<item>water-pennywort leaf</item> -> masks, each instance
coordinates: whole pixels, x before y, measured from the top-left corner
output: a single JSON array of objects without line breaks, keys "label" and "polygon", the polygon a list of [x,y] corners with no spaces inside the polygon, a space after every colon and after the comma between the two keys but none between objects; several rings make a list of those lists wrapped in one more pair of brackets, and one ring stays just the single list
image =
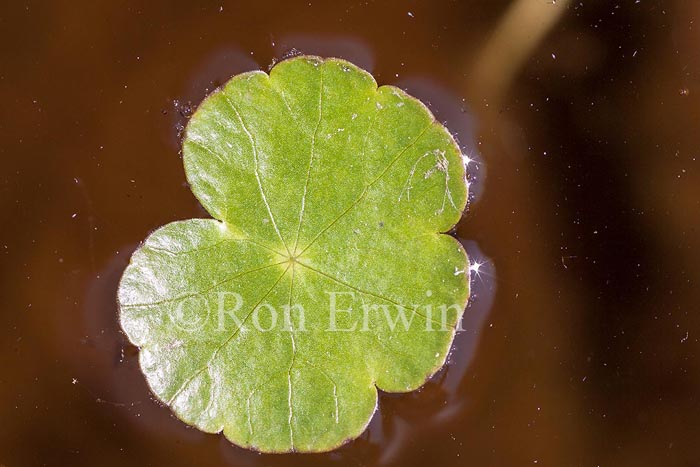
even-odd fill
[{"label": "water-pennywort leaf", "polygon": [[344,60],[302,56],[280,62],[268,74],[258,71],[238,75],[203,101],[187,125],[183,146],[185,171],[192,191],[213,218],[174,222],[155,231],[134,254],[123,276],[118,293],[121,325],[131,342],[140,348],[140,365],[152,392],[184,421],[206,432],[222,432],[235,444],[267,452],[326,451],[362,434],[377,406],[377,389],[401,393],[419,388],[444,363],[469,293],[467,256],[458,242],[446,233],[459,219],[468,199],[462,155],[450,134],[417,99],[392,86],[378,87],[371,75]]}]

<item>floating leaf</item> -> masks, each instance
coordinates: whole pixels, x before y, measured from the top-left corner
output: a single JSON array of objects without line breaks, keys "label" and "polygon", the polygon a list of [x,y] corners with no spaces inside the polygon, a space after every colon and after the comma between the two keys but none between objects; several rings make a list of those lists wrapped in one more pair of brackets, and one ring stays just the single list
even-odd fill
[{"label": "floating leaf", "polygon": [[343,60],[302,56],[278,63],[268,75],[259,71],[240,74],[204,100],[188,124],[183,145],[185,172],[194,194],[214,219],[195,219],[171,223],[155,231],[134,254],[119,286],[120,324],[133,344],[140,347],[140,365],[152,392],[182,420],[206,432],[220,432],[237,445],[268,452],[326,451],[362,434],[377,406],[377,389],[400,393],[417,389],[443,365],[468,297],[468,262],[463,248],[447,233],[460,218],[468,197],[462,156],[451,135],[419,101],[393,86],[378,87],[370,74]]}]

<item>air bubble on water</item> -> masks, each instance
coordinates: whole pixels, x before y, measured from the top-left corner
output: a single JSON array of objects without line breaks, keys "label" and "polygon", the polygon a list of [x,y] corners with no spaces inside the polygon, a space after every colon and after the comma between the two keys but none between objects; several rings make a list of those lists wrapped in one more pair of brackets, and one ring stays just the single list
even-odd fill
[{"label": "air bubble on water", "polygon": [[173,105],[175,109],[182,117],[187,118],[191,117],[192,111],[192,106],[191,102],[182,102],[177,99],[173,100]]},{"label": "air bubble on water", "polygon": [[284,52],[282,56],[282,60],[284,60],[302,55],[303,53],[294,47]]},{"label": "air bubble on water", "polygon": [[182,122],[177,122],[175,126],[178,139],[182,138],[185,128],[184,124],[180,123]]},{"label": "air bubble on water", "polygon": [[[274,56],[267,68],[268,72],[275,66],[278,62],[277,58],[274,58]],[[274,46],[274,43],[273,44]]]}]

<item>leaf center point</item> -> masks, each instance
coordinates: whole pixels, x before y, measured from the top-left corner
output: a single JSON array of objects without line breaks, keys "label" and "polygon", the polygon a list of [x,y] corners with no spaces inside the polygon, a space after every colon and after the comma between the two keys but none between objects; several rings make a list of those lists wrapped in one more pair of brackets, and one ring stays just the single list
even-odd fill
[{"label": "leaf center point", "polygon": [[284,262],[285,265],[290,267],[294,267],[298,264],[301,259],[301,251],[297,250],[295,250],[295,251],[286,256],[286,258]]}]

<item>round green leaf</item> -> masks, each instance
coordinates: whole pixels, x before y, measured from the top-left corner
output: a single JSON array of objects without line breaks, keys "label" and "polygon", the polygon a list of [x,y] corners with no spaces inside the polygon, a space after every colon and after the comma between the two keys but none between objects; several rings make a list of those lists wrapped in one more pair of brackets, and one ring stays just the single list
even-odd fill
[{"label": "round green leaf", "polygon": [[268,452],[326,451],[362,434],[377,407],[377,390],[404,392],[417,389],[443,365],[468,298],[468,259],[460,244],[447,233],[460,218],[468,197],[462,154],[451,135],[418,100],[391,86],[378,87],[371,75],[344,60],[302,56],[278,63],[268,75],[259,71],[240,74],[205,99],[188,123],[183,146],[185,169],[192,191],[214,219],[195,219],[171,223],[153,232],[133,255],[121,281],[118,294],[121,326],[132,343],[140,348],[140,366],[151,389],[180,419],[206,432],[220,432],[237,445]]}]

